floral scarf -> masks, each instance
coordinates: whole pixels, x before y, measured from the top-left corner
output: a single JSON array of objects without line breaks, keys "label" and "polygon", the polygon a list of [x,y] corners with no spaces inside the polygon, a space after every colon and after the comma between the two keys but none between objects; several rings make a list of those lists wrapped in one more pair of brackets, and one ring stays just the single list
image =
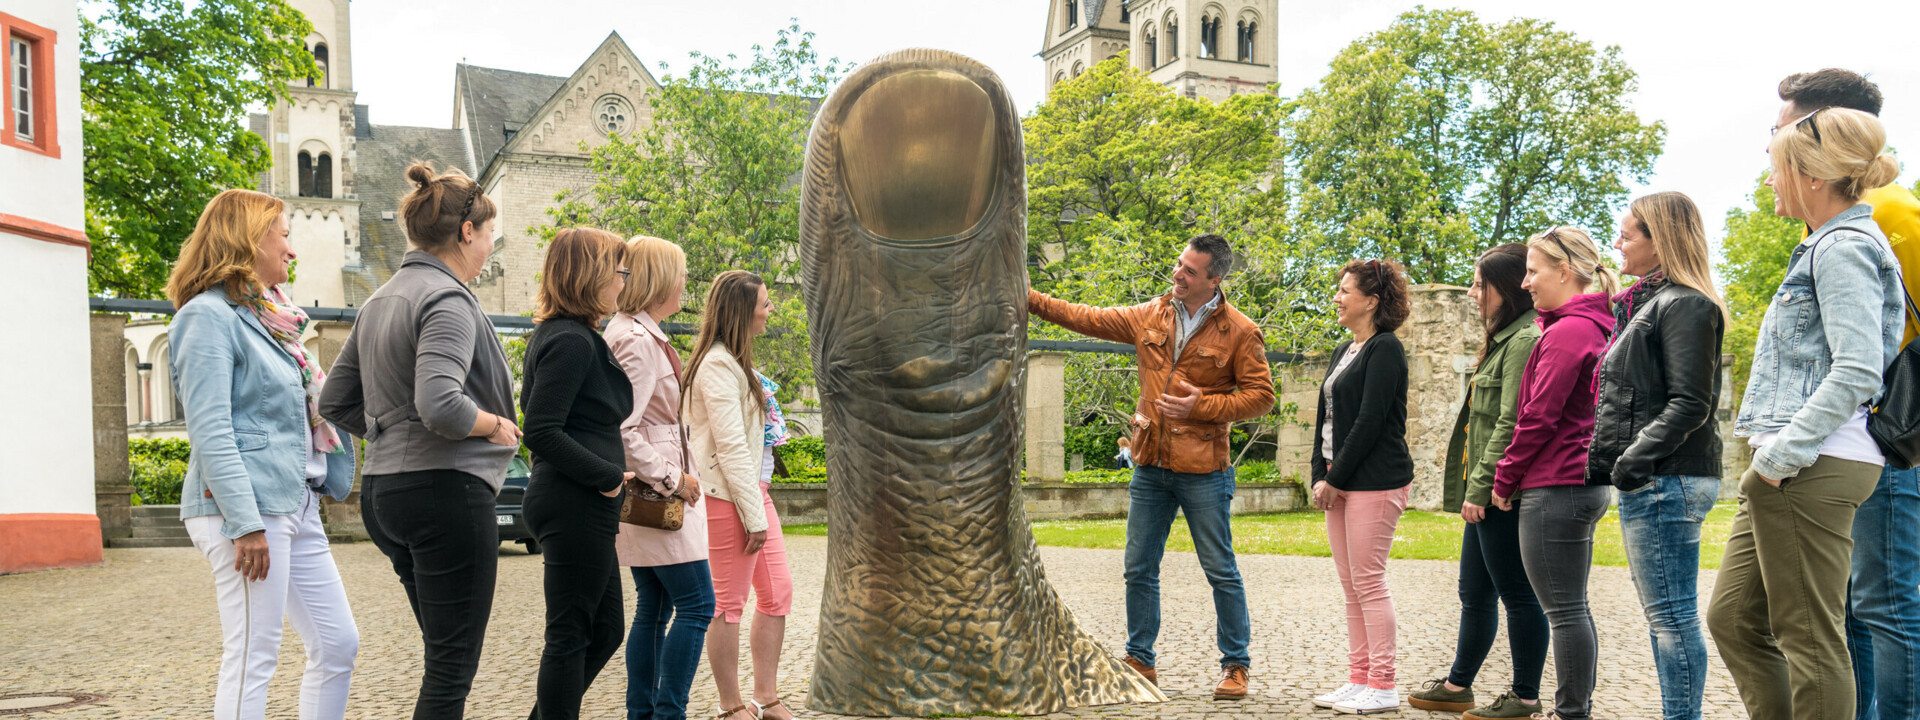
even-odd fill
[{"label": "floral scarf", "polygon": [[244,303],[283,351],[293,358],[301,373],[306,395],[306,408],[314,449],[332,455],[345,451],[333,426],[323,420],[317,410],[318,397],[326,376],[316,360],[300,342],[301,335],[312,321],[285,293],[279,286],[268,289],[266,295],[252,294],[245,298]]},{"label": "floral scarf", "polygon": [[790,438],[785,419],[775,395],[781,386],[766,376],[755,371],[764,395],[768,411],[767,420],[764,426],[764,446],[775,447],[788,443]]}]

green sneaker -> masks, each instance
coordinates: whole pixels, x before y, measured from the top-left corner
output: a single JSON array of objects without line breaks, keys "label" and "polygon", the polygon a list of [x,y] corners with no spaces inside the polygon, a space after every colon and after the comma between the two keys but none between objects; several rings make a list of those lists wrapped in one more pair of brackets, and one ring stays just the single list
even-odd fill
[{"label": "green sneaker", "polygon": [[1528,704],[1523,702],[1510,692],[1502,692],[1489,706],[1474,708],[1464,713],[1463,720],[1492,720],[1514,718],[1530,718],[1547,711],[1540,703]]},{"label": "green sneaker", "polygon": [[1443,678],[1424,682],[1422,688],[1408,696],[1408,703],[1416,708],[1433,711],[1462,712],[1475,707],[1475,698],[1470,688],[1455,691],[1448,689]]}]

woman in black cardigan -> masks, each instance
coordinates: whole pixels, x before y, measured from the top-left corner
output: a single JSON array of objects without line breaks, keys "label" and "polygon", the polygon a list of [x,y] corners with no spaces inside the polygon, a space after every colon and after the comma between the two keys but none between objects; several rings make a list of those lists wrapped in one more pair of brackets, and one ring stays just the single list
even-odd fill
[{"label": "woman in black cardigan", "polygon": [[1322,391],[1316,422],[1312,461],[1312,494],[1315,505],[1325,511],[1330,547],[1344,592],[1349,640],[1348,685],[1314,699],[1315,704],[1349,713],[1386,712],[1401,703],[1395,684],[1396,617],[1386,578],[1386,565],[1397,523],[1406,506],[1414,468],[1406,441],[1408,369],[1403,347],[1393,332],[1407,319],[1410,309],[1406,281],[1398,265],[1384,259],[1348,263],[1334,299],[1339,323],[1353,332],[1354,338],[1336,349]]},{"label": "woman in black cardigan", "polygon": [[632,391],[628,379],[596,328],[615,306],[628,271],[620,264],[624,248],[617,235],[594,229],[569,229],[559,232],[549,246],[536,299],[536,327],[527,345],[521,401],[525,444],[533,456],[531,478],[524,500],[525,519],[544,551],[546,615],[545,647],[539,668],[533,719],[548,720],[577,719],[584,691],[620,645],[624,619],[615,542],[625,481],[634,475],[627,471],[619,427],[632,411]]}]

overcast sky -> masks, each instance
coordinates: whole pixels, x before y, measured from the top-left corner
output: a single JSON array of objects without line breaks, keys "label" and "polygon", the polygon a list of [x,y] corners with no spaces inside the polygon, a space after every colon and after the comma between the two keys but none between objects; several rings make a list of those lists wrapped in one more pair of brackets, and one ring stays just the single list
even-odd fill
[{"label": "overcast sky", "polygon": [[[616,2],[605,0],[361,0],[351,4],[355,85],[375,124],[450,127],[455,63],[567,76],[611,32],[617,31],[657,76],[663,61],[677,74],[693,50],[709,54],[747,53],[754,43],[769,43],[792,17],[814,34],[821,55],[859,62],[900,47],[935,47],[970,55],[999,71],[1023,111],[1043,99],[1042,65],[1038,57],[1049,0],[976,0],[950,3],[922,0],[730,0],[726,2]],[[1643,119],[1667,123],[1667,142],[1646,190],[1678,190],[1693,196],[1708,218],[1708,232],[1718,238],[1726,210],[1745,203],[1754,179],[1766,166],[1764,146],[1779,105],[1774,91],[1779,79],[1793,72],[1837,65],[1865,73],[1881,85],[1887,99],[1883,113],[1892,145],[1920,153],[1920,63],[1910,30],[1920,26],[1920,3],[1904,0],[1845,2],[1759,0],[1737,3],[1679,0],[1547,1],[1537,0],[1465,0],[1427,5],[1475,10],[1485,21],[1527,16],[1549,20],[1599,45],[1617,45],[1641,81],[1631,103]],[[1338,50],[1416,6],[1410,0],[1281,1],[1277,30],[1282,95],[1292,96],[1317,82]],[[1902,184],[1912,185],[1920,171],[1920,156],[1903,163]],[[1614,228],[1602,228],[1595,235],[1611,238]]]}]

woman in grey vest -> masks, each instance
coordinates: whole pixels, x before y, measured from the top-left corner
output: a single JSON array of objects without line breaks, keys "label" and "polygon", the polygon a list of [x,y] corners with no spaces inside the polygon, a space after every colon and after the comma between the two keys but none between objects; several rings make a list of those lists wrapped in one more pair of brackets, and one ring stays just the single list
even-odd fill
[{"label": "woman in grey vest", "polygon": [[400,270],[367,300],[339,357],[321,399],[322,415],[367,442],[361,503],[365,525],[374,543],[389,557],[407,593],[425,642],[424,675],[413,718],[460,718],[477,668],[494,593],[499,539],[493,504],[521,435],[514,418],[510,370],[493,326],[466,284],[476,278],[491,250],[496,207],[475,183],[456,169],[437,176],[426,163],[415,163],[406,173],[418,188],[403,201],[402,211],[411,245]]}]

